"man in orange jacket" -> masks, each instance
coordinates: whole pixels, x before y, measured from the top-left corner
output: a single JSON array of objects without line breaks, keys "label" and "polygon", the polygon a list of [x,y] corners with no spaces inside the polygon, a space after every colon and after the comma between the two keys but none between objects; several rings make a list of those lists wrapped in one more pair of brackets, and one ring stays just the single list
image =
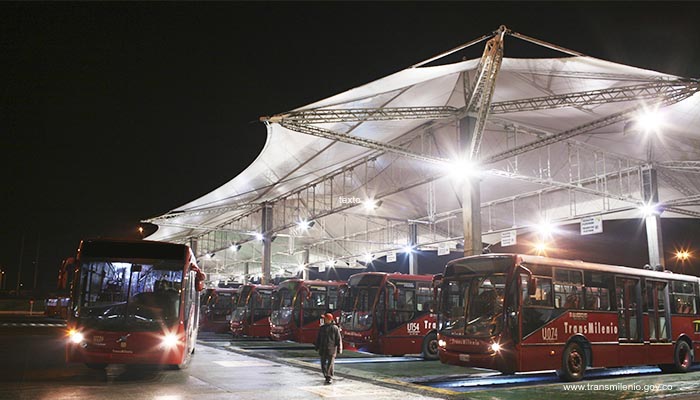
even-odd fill
[{"label": "man in orange jacket", "polygon": [[315,348],[320,353],[321,366],[327,385],[332,382],[334,371],[334,362],[337,354],[342,354],[342,340],[339,327],[335,324],[335,320],[332,314],[328,313],[323,315],[324,324],[320,327],[315,344]]}]

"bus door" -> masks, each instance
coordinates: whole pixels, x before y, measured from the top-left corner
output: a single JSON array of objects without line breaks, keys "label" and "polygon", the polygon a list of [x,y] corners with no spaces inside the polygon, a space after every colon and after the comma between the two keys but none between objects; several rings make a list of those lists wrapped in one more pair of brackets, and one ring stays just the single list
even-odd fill
[{"label": "bus door", "polygon": [[376,308],[376,320],[377,332],[380,339],[385,335],[386,331],[386,305],[387,303],[386,298],[387,294],[386,285],[379,290],[378,297]]},{"label": "bus door", "polygon": [[646,311],[648,315],[647,329],[644,336],[646,341],[653,345],[647,351],[648,358],[647,362],[654,364],[668,362],[669,356],[673,352],[668,350],[672,344],[670,340],[670,315],[669,315],[667,282],[659,281],[646,280],[645,294],[646,294]]},{"label": "bus door", "polygon": [[640,279],[633,277],[617,277],[615,281],[616,299],[618,314],[618,334],[620,346],[618,348],[618,359],[622,365],[632,365],[643,364],[646,357],[645,351],[638,346],[643,346],[640,318],[641,308],[639,307],[641,294],[640,291]]}]

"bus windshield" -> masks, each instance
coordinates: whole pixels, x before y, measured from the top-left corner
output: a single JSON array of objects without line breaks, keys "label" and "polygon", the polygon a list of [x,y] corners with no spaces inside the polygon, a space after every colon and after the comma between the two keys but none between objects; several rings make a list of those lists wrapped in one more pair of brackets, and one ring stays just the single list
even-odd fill
[{"label": "bus windshield", "polygon": [[458,280],[445,280],[442,292],[443,309],[442,329],[454,335],[461,335],[473,337],[489,337],[500,333],[502,327],[505,286],[505,274],[489,274],[471,276],[466,278],[462,277]]},{"label": "bus windshield", "polygon": [[[351,299],[346,304],[343,317],[343,328],[352,331],[358,331],[367,330],[372,327],[374,306],[376,297],[379,292],[379,286],[372,286],[366,287],[360,286],[358,287],[351,287],[350,292]],[[353,308],[348,307],[351,303]]]},{"label": "bus windshield", "polygon": [[218,292],[216,299],[211,306],[212,308],[217,309],[231,309],[235,303],[237,299],[237,294],[225,292]]},{"label": "bus windshield", "polygon": [[292,304],[295,292],[284,286],[282,286],[272,294],[272,306],[271,323],[275,325],[285,325],[291,323],[293,308]]},{"label": "bus windshield", "polygon": [[79,276],[79,297],[76,303],[75,316],[79,318],[85,326],[103,330],[151,330],[164,326],[170,326],[178,321],[183,275],[183,264],[173,261],[161,261],[150,264],[142,263],[105,261],[86,261],[81,264]]}]

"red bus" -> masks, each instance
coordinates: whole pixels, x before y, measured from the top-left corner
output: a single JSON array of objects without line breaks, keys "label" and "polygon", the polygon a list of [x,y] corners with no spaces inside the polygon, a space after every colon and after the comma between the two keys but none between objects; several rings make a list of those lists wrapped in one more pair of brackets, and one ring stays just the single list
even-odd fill
[{"label": "red bus", "polygon": [[337,319],[340,315],[340,297],[341,288],[345,286],[345,282],[331,281],[290,279],[280,283],[278,287],[272,294],[272,313],[270,318],[271,336],[273,340],[289,340],[302,343],[314,343],[318,332],[323,314],[328,313],[333,313]]},{"label": "red bus", "polygon": [[612,367],[657,364],[665,371],[686,372],[692,363],[694,351],[700,350],[700,323],[698,319],[698,277],[663,272],[526,255],[492,254],[464,258],[448,263],[440,283],[439,310],[439,357],[443,363],[500,370],[505,373],[520,371],[556,370],[562,379],[572,381],[583,379],[587,367]]},{"label": "red bus", "polygon": [[437,359],[436,315],[430,313],[433,298],[432,291],[432,276],[393,274],[378,272],[367,272],[353,275],[349,278],[347,293],[344,297],[341,318],[341,326],[343,330],[343,341],[347,347],[378,354],[395,355],[414,354],[421,353],[425,359]]},{"label": "red bus", "polygon": [[269,285],[247,284],[241,287],[237,306],[232,315],[230,325],[230,329],[234,336],[242,336],[264,338],[270,338],[270,326],[271,300],[272,292],[277,286]]},{"label": "red bus", "polygon": [[205,276],[197,266],[191,250],[187,245],[144,241],[83,240],[80,245],[74,267],[74,277],[71,292],[72,307],[67,319],[68,335],[66,358],[68,363],[84,363],[90,367],[102,369],[109,364],[160,364],[183,368],[187,367],[194,351],[198,324],[198,292],[203,289]]},{"label": "red bus", "polygon": [[237,303],[240,290],[237,288],[214,288],[209,293],[205,300],[200,318],[200,330],[205,331],[223,333],[228,332],[230,328],[230,320]]}]

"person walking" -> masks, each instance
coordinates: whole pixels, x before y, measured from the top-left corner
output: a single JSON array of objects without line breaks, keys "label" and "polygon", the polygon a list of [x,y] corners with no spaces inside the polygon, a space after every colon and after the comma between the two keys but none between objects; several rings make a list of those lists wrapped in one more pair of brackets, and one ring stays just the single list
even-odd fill
[{"label": "person walking", "polygon": [[342,340],[339,327],[335,324],[335,320],[332,314],[328,313],[323,315],[324,324],[320,327],[316,340],[314,348],[319,352],[322,370],[327,384],[332,383],[334,372],[334,362],[337,354],[342,354]]}]

